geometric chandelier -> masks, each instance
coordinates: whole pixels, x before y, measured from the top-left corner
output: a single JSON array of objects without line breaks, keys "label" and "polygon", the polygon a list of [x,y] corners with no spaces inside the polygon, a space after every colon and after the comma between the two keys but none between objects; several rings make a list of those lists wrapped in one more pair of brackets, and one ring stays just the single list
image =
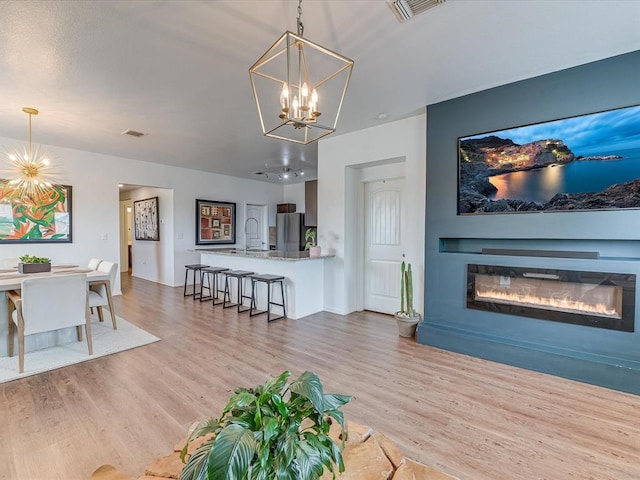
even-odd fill
[{"label": "geometric chandelier", "polygon": [[24,107],[22,111],[29,115],[29,141],[28,150],[23,148],[23,151],[16,150],[6,153],[10,162],[10,166],[6,171],[8,178],[9,192],[10,200],[18,200],[22,201],[35,200],[46,194],[52,189],[54,189],[53,180],[55,175],[52,171],[53,166],[43,152],[41,153],[39,147],[34,150],[32,144],[31,119],[32,115],[38,115],[38,110],[30,107]]},{"label": "geometric chandelier", "polygon": [[287,31],[261,56],[249,70],[250,76],[263,134],[269,137],[306,145],[334,132],[349,82],[354,62],[343,56],[303,38],[304,27],[301,20],[302,13],[301,0],[298,1],[297,34]]}]

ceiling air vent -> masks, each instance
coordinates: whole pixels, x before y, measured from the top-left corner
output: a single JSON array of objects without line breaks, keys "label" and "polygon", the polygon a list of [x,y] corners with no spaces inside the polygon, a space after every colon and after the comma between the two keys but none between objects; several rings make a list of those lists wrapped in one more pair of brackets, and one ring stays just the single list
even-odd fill
[{"label": "ceiling air vent", "polygon": [[122,132],[123,135],[127,135],[135,137],[141,137],[145,135],[144,133],[129,129]]},{"label": "ceiling air vent", "polygon": [[400,22],[406,22],[414,16],[422,13],[445,2],[447,0],[387,0],[388,4],[393,11]]}]

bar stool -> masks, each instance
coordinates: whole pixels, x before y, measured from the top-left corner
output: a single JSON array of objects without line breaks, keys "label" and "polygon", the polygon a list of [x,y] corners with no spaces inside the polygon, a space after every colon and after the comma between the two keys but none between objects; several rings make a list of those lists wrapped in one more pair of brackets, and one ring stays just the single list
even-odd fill
[{"label": "bar stool", "polygon": [[[244,299],[251,299],[251,297],[244,294],[243,289],[243,282],[249,277],[255,273],[251,271],[235,270],[230,270],[225,272],[225,286],[223,300],[223,308],[227,308],[237,306],[237,312],[241,313],[249,310],[249,308],[242,309]],[[231,303],[230,286],[230,279],[236,278],[237,282],[237,303]]]},{"label": "bar stool", "polygon": [[[212,299],[214,305],[221,303],[215,301],[219,299],[218,294],[225,291],[219,288],[220,283],[218,279],[218,275],[229,270],[229,268],[223,267],[206,267],[201,270],[200,297],[199,296],[201,302]],[[202,292],[205,288],[209,291],[209,295],[205,297]],[[207,282],[207,287],[204,286],[204,280],[206,276]]]},{"label": "bar stool", "polygon": [[[193,296],[194,300],[200,297],[196,293],[196,275],[200,273],[203,268],[209,267],[209,265],[201,264],[192,264],[185,266],[185,273],[184,296]],[[190,270],[193,274],[193,293],[187,294],[188,278]]]},{"label": "bar stool", "polygon": [[[286,310],[283,284],[285,277],[283,276],[268,274],[251,275],[252,289],[250,311],[250,316],[258,315],[267,312],[267,321],[269,322],[286,317]],[[263,282],[267,284],[267,311],[257,311],[256,302],[256,282]],[[273,302],[271,299],[272,293],[272,285],[279,282],[280,286],[282,303]],[[271,306],[274,305],[279,306],[283,308],[283,315],[271,319]]]}]

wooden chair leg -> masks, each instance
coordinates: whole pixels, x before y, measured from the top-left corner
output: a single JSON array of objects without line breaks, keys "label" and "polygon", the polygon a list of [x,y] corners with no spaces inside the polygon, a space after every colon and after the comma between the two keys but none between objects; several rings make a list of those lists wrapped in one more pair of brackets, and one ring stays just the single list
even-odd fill
[{"label": "wooden chair leg", "polygon": [[18,313],[19,317],[18,328],[18,339],[19,361],[19,373],[24,373],[24,322],[20,313]]},{"label": "wooden chair leg", "polygon": [[7,349],[9,357],[13,357],[14,351],[14,334],[15,328],[14,323],[12,318],[12,314],[15,309],[14,303],[7,297],[8,315],[8,338],[7,336],[8,342]]},{"label": "wooden chair leg", "polygon": [[13,357],[14,353],[14,344],[15,326],[12,318],[10,314],[8,321],[8,355],[9,357]]},{"label": "wooden chair leg", "polygon": [[103,314],[103,309],[100,305],[99,307],[96,307],[98,312],[99,321],[102,322],[104,321]]},{"label": "wooden chair leg", "polygon": [[81,326],[76,326],[77,334],[77,339],[80,343],[82,341],[83,337],[82,330]]},{"label": "wooden chair leg", "polygon": [[107,295],[109,310],[111,314],[112,322],[114,330],[117,329],[117,324],[114,305],[110,286],[110,283],[107,283],[106,287]]},{"label": "wooden chair leg", "polygon": [[91,323],[90,318],[89,309],[87,306],[86,317],[86,327],[85,325],[87,341],[89,355],[93,355],[92,335],[91,330]]}]

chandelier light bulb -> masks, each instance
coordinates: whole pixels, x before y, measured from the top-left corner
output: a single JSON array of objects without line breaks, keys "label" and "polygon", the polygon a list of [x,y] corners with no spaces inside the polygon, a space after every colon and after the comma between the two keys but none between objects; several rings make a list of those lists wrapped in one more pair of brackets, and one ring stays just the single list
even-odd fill
[{"label": "chandelier light bulb", "polygon": [[280,98],[281,107],[283,112],[288,112],[289,106],[289,90],[286,81],[283,85]]},{"label": "chandelier light bulb", "polygon": [[304,110],[308,105],[308,94],[309,96],[308,86],[306,82],[304,82],[301,89],[301,106]]},{"label": "chandelier light bulb", "polygon": [[292,108],[293,106],[293,111],[292,113],[294,118],[300,118],[299,111],[299,105],[298,98],[294,96],[292,104],[293,103]]},{"label": "chandelier light bulb", "polygon": [[312,119],[320,115],[318,101],[318,95],[316,89],[313,89],[311,96],[310,110]]}]

